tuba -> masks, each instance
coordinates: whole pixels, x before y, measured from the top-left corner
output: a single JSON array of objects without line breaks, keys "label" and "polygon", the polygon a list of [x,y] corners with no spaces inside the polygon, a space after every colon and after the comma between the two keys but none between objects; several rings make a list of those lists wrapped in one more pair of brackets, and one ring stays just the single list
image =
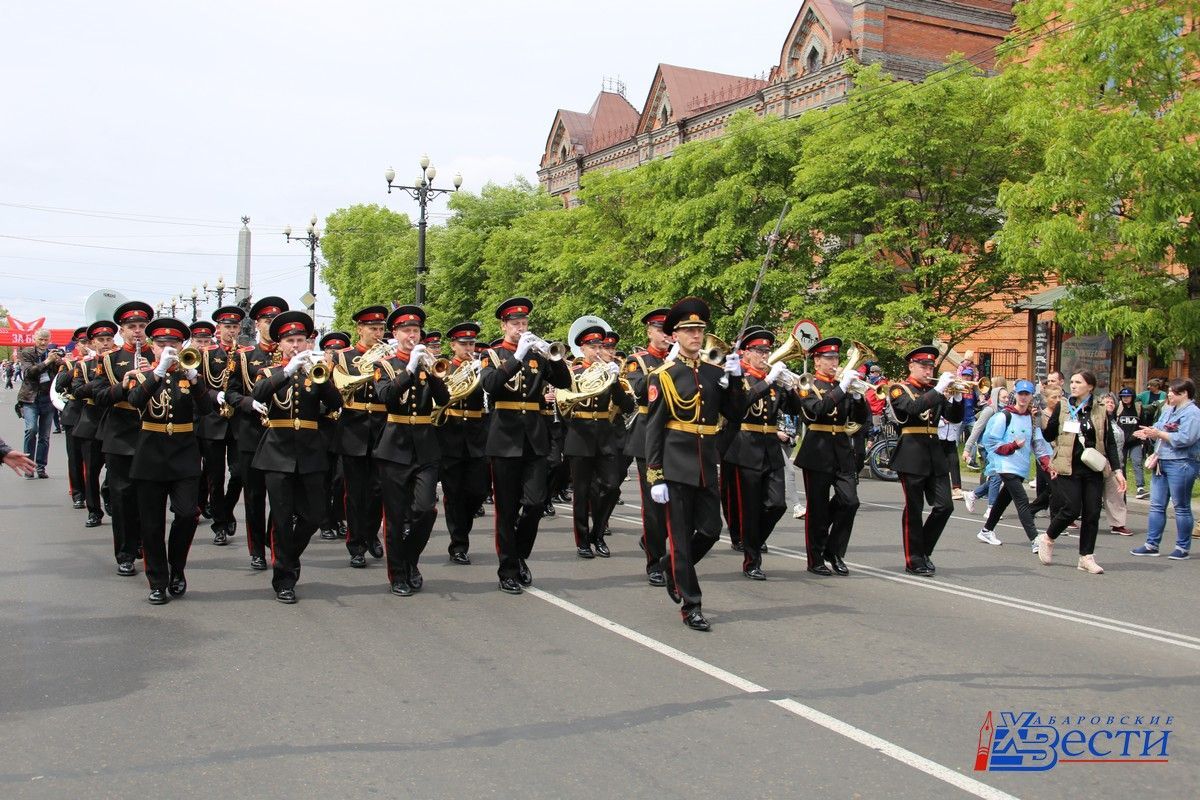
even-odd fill
[{"label": "tuba", "polygon": [[598,361],[574,376],[574,390],[557,389],[556,394],[556,403],[559,413],[565,416],[571,412],[579,403],[592,399],[602,394],[612,386],[616,377],[608,367],[608,363]]}]

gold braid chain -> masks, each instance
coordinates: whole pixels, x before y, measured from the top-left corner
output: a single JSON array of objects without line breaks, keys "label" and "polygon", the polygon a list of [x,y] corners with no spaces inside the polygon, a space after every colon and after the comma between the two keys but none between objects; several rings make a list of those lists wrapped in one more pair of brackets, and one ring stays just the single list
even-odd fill
[{"label": "gold braid chain", "polygon": [[[685,400],[680,396],[673,380],[668,371],[664,370],[659,375],[664,401],[667,405],[673,419],[694,424],[699,422],[701,410],[700,405],[701,392],[698,385],[696,393],[691,399]],[[691,412],[691,419],[686,419],[681,418],[677,412]]]}]

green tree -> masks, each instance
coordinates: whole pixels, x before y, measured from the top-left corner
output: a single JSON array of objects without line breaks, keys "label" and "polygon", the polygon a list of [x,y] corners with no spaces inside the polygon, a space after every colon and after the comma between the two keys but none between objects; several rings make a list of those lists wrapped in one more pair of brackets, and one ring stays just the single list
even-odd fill
[{"label": "green tree", "polygon": [[1166,355],[1181,346],[1200,356],[1200,138],[1200,36],[1195,29],[1200,3],[1193,0],[1166,0],[1128,5],[1099,0],[1030,0],[1015,7],[1019,30],[1046,32],[1032,47],[1015,52],[1004,79],[1021,90],[1021,100],[1010,113],[1014,128],[1046,153],[1038,171],[1024,180],[1014,180],[1001,191],[1000,202],[1008,218],[999,241],[1005,261],[1019,270],[1042,264],[1072,289],[1058,307],[1061,321],[1071,329],[1126,337],[1127,351],[1151,347]]},{"label": "green tree", "polygon": [[409,303],[414,293],[417,233],[408,217],[376,204],[351,206],[331,213],[325,221],[326,230],[320,245],[325,264],[322,270],[322,276],[334,296],[335,328],[353,332],[352,314],[358,309],[371,304],[389,305],[393,301]]},{"label": "green tree", "polygon": [[877,66],[853,67],[855,83],[846,103],[801,118],[808,130],[791,189],[798,198],[787,225],[797,233],[794,246],[814,264],[810,279],[796,296],[793,311],[816,320],[822,331],[867,342],[884,358],[938,337],[951,346],[1001,323],[1012,315],[1006,306],[1041,276],[1036,264],[1024,264],[1018,269],[1003,263],[988,243],[1002,223],[995,201],[1001,183],[1024,178],[1032,157],[1024,147],[1014,145],[1005,117],[1013,102],[1011,88],[954,60],[943,70],[916,84],[891,79]]}]

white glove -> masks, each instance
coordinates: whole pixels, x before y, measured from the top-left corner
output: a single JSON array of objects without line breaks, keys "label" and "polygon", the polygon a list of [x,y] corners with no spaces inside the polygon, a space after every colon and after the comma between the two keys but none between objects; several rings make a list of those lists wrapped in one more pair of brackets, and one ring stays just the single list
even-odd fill
[{"label": "white glove", "polygon": [[216,402],[218,406],[225,406],[225,396],[226,396],[224,391],[218,391],[216,398]]},{"label": "white glove", "polygon": [[839,382],[839,387],[844,393],[848,391],[851,384],[857,376],[853,370],[845,369],[843,375]]},{"label": "white glove", "polygon": [[409,374],[413,374],[421,367],[422,361],[427,350],[426,346],[422,344],[418,344],[412,348],[406,368]]},{"label": "white glove", "polygon": [[285,374],[290,377],[295,375],[296,372],[303,366],[307,359],[303,354],[297,354],[292,356],[284,367]]},{"label": "white glove", "polygon": [[680,348],[679,344],[676,340],[671,346],[666,356],[666,360],[671,360],[675,359],[678,355]]},{"label": "white glove", "polygon": [[199,374],[197,370],[193,368],[187,370],[186,375],[189,381],[194,382],[197,380]]},{"label": "white glove", "polygon": [[955,374],[951,372],[943,372],[934,388],[939,393],[945,393],[946,390],[955,378]]},{"label": "white glove", "polygon": [[786,367],[783,362],[777,362],[776,364],[772,365],[765,379],[767,384],[771,385],[775,383],[781,374],[785,371]]},{"label": "white glove", "polygon": [[252,402],[252,407],[257,413],[262,414],[266,414],[268,411],[268,407],[260,401],[254,400]]},{"label": "white glove", "polygon": [[516,360],[523,361],[537,340],[537,335],[527,331],[520,336],[515,352]]},{"label": "white glove", "polygon": [[620,370],[620,366],[615,361],[607,363],[607,368],[610,373],[614,375],[619,374]]},{"label": "white glove", "polygon": [[726,356],[724,370],[727,373],[734,376],[741,376],[743,373],[740,356],[736,353],[732,352]]},{"label": "white glove", "polygon": [[850,393],[853,399],[859,401],[863,400],[863,393],[856,391]]},{"label": "white glove", "polygon": [[160,378],[164,377],[171,366],[177,362],[177,357],[175,348],[169,347],[165,347],[161,352],[158,363],[154,370],[154,374]]},{"label": "white glove", "polygon": [[665,484],[658,484],[651,487],[651,496],[653,501],[660,504],[666,504],[669,500],[668,486]]}]

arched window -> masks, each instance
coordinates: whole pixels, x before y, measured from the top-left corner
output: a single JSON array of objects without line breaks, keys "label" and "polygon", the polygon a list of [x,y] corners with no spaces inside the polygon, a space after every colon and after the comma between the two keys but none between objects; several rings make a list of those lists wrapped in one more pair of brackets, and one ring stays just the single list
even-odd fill
[{"label": "arched window", "polygon": [[820,69],[822,62],[822,55],[817,47],[813,46],[809,51],[806,61],[806,72],[812,73]]},{"label": "arched window", "polygon": [[659,120],[659,127],[666,127],[670,122],[670,108],[665,102],[660,109]]},{"label": "arched window", "polygon": [[568,159],[568,148],[564,145],[563,145],[560,152],[560,162],[566,162]]}]

